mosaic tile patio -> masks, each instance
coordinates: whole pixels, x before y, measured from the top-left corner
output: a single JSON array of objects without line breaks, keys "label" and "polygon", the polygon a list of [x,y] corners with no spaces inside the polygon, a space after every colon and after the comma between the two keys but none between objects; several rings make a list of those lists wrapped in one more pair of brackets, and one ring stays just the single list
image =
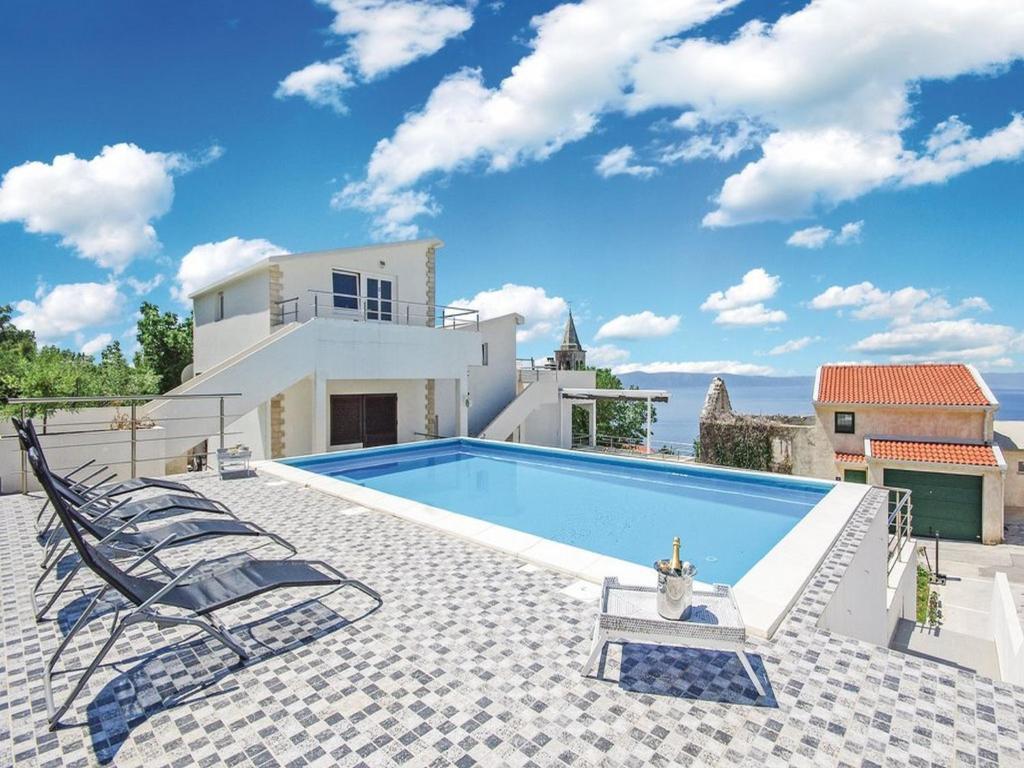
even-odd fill
[{"label": "mosaic tile patio", "polygon": [[[326,559],[383,594],[381,609],[356,590],[341,590],[319,601],[297,591],[269,595],[221,614],[259,658],[242,669],[228,651],[182,629],[161,632],[150,624],[131,627],[55,733],[47,731],[40,673],[45,660],[87,601],[88,588],[64,599],[54,621],[34,623],[27,594],[39,571],[33,521],[40,500],[16,496],[0,498],[0,765],[235,766],[484,766],[697,765],[983,766],[1024,764],[1024,690],[818,630],[815,623],[884,496],[868,497],[772,641],[749,644],[754,668],[771,683],[767,697],[760,700],[733,655],[645,646],[611,646],[603,663],[603,679],[582,678],[578,671],[587,651],[596,602],[577,599],[578,583],[478,546],[281,481],[262,477],[227,482],[190,475],[196,487],[297,544],[303,557]],[[105,638],[111,615],[94,619],[76,640],[68,657],[70,667],[83,667]],[[57,696],[70,685],[64,675],[57,679]]]}]

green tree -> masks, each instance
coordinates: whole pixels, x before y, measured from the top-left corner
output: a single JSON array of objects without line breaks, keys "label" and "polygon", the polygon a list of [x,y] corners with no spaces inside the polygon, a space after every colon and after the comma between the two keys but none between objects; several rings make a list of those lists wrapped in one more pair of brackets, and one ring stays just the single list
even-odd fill
[{"label": "green tree", "polygon": [[[88,356],[51,346],[44,346],[27,360],[20,370],[17,383],[17,397],[75,397],[99,394],[94,391],[95,383],[95,363]],[[37,404],[27,409],[32,416],[43,416],[44,432],[48,416],[58,410],[67,410],[50,404]]]},{"label": "green tree", "polygon": [[124,356],[118,341],[114,341],[102,351],[100,361],[95,371],[94,394],[101,395],[144,394],[156,394],[160,384],[157,374],[141,361],[135,366],[130,365]]},{"label": "green tree", "polygon": [[0,398],[15,397],[19,391],[18,384],[23,368],[36,353],[36,345],[34,332],[17,328],[12,321],[12,307],[8,305],[0,305]]},{"label": "green tree", "polygon": [[181,318],[173,312],[161,312],[157,306],[146,301],[141,305],[137,336],[141,348],[135,359],[136,368],[148,368],[157,376],[159,393],[166,392],[181,384],[181,373],[192,361],[193,354],[192,315]]},{"label": "green tree", "polygon": [[[646,402],[632,401],[597,400],[597,431],[598,435],[630,440],[644,440],[646,433]],[[622,381],[607,369],[596,369],[596,387],[600,389],[623,389]],[[584,409],[573,409],[573,436],[587,435],[589,431],[589,417]],[[656,410],[652,405],[651,414],[651,424],[657,422]],[[638,389],[635,385],[627,389]]]}]

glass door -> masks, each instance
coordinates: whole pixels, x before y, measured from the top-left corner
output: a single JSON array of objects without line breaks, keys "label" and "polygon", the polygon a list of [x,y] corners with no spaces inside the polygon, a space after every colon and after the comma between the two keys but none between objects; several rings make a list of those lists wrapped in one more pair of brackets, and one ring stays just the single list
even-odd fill
[{"label": "glass door", "polygon": [[393,280],[384,278],[366,277],[366,319],[393,322]]}]

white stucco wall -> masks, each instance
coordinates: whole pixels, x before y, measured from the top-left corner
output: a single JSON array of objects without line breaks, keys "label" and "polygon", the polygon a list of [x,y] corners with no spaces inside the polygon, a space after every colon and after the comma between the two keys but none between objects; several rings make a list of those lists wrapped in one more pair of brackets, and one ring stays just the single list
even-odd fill
[{"label": "white stucco wall", "polygon": [[[313,297],[309,290],[332,292],[332,272],[336,269],[358,273],[360,277],[360,293],[364,293],[366,276],[391,278],[394,282],[394,298],[399,304],[395,306],[396,322],[405,323],[407,307],[411,324],[427,325],[426,310],[423,306],[407,306],[404,302],[428,303],[427,266],[427,249],[433,241],[420,241],[343,249],[276,257],[273,262],[281,269],[283,299],[298,297],[299,301],[299,322],[313,316]],[[331,297],[322,294],[319,298],[321,309],[331,304]]]},{"label": "white stucco wall", "polygon": [[1000,572],[995,574],[992,600],[990,608],[991,622],[1002,681],[1024,686],[1024,636],[1013,593],[1010,588],[1007,575]]},{"label": "white stucco wall", "polygon": [[[193,361],[195,373],[201,373],[210,369],[219,362],[255,343],[270,333],[269,286],[268,271],[261,270],[225,284],[221,287],[196,297],[193,303],[195,316]],[[222,290],[224,295],[224,319],[216,320],[218,295]]]},{"label": "white stucco wall", "polygon": [[488,344],[488,365],[470,365],[469,370],[469,390],[472,404],[469,413],[469,434],[475,435],[494,419],[516,395],[516,332],[518,325],[516,315],[508,315],[479,323],[482,344]]},{"label": "white stucco wall", "polygon": [[313,383],[312,377],[307,377],[285,390],[283,394],[284,416],[285,456],[298,456],[312,453]]},{"label": "white stucco wall", "polygon": [[884,508],[875,517],[818,621],[820,628],[883,646],[887,645],[890,634],[886,602],[886,566],[887,520]]}]

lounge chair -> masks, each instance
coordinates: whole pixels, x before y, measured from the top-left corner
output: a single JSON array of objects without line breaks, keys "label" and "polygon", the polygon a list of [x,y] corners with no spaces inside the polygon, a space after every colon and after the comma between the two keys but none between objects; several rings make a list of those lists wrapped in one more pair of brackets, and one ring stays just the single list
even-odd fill
[{"label": "lounge chair", "polygon": [[[332,592],[344,586],[353,586],[381,605],[383,601],[374,590],[321,561],[253,559],[241,564],[218,569],[211,575],[199,575],[199,568],[216,565],[216,561],[199,561],[176,573],[168,571],[164,578],[134,575],[133,571],[156,557],[171,541],[162,542],[125,568],[121,568],[85,541],[72,517],[66,500],[57,492],[36,451],[29,450],[29,460],[40,475],[45,490],[82,561],[104,584],[63,639],[44,669],[43,680],[50,730],[54,730],[69,707],[127,627],[144,621],[153,622],[160,628],[182,625],[196,626],[235,653],[243,663],[250,657],[249,651],[213,616],[216,611],[276,589],[299,587],[333,587]],[[109,636],[61,705],[55,706],[52,690],[52,675],[61,654],[85,624],[103,597],[112,588],[131,604],[116,614]],[[159,609],[177,609],[181,614],[169,613]]]},{"label": "lounge chair", "polygon": [[[106,467],[100,468],[81,480],[72,479],[72,476],[94,465],[96,460],[90,460],[67,475],[62,476],[50,469],[54,476],[84,496],[103,495],[107,497],[114,497],[147,489],[156,489],[199,496],[203,495],[198,491],[183,483],[162,478],[140,477],[114,482],[107,482],[113,475],[91,486],[88,482],[99,475]],[[12,416],[12,421],[18,434],[23,450],[35,447],[45,463],[45,456],[31,417],[23,420]]]},{"label": "lounge chair", "polygon": [[[136,477],[120,482],[103,482],[112,478],[113,474],[89,486],[88,480],[103,470],[95,472],[82,480],[73,480],[73,475],[91,465],[94,460],[90,460],[68,475],[60,475],[51,470],[31,419],[22,420],[13,417],[11,421],[24,452],[34,447],[56,482],[74,505],[81,508],[88,503],[90,508],[96,506],[104,508],[109,507],[121,496],[149,488],[159,488],[205,500],[204,496],[184,483],[153,477]],[[183,500],[179,495],[172,498],[165,495],[144,500],[148,503],[160,506],[155,500],[162,499],[166,511],[175,507],[202,512],[220,512],[225,511],[212,508],[213,502],[205,504]],[[41,536],[46,536],[56,517],[54,512],[40,530]],[[36,517],[36,526],[40,525],[49,503],[48,499]],[[125,515],[134,516],[134,510],[126,510]]]},{"label": "lounge chair", "polygon": [[[139,530],[137,525],[150,514],[143,508],[135,517],[111,526],[101,518],[91,518],[69,504],[65,507],[71,519],[113,557],[137,557],[147,554],[161,543],[166,548],[178,547],[206,540],[231,536],[248,537],[265,537],[289,551],[293,556],[297,551],[294,546],[281,537],[253,523],[236,519],[193,519],[166,523]],[[49,553],[44,564],[44,569],[30,593],[34,614],[40,622],[59,597],[68,587],[82,565],[81,560],[66,574],[42,608],[38,605],[37,596],[45,580],[71,548],[72,542],[68,541],[59,552]],[[154,561],[158,568],[164,570],[159,561]],[[41,483],[44,479],[37,474]]]}]

